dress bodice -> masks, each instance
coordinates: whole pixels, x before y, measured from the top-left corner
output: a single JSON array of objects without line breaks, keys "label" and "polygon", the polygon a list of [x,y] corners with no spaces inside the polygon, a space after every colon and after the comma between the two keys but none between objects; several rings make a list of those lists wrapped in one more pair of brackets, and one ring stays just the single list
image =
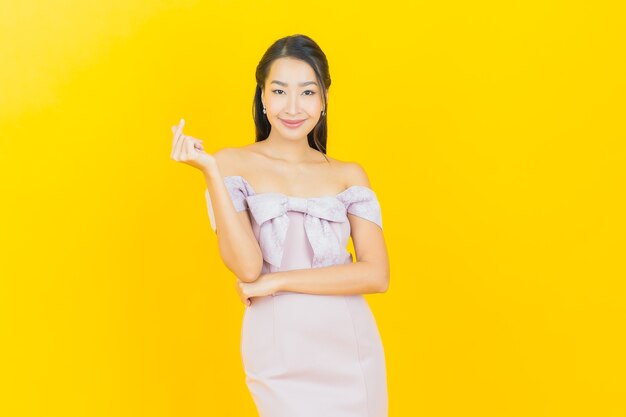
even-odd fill
[{"label": "dress bodice", "polygon": [[[280,270],[320,267],[353,262],[352,256],[346,248],[350,234],[350,225],[347,215],[349,213],[358,216],[374,223],[382,229],[382,218],[380,205],[375,193],[371,188],[360,185],[354,185],[335,195],[304,198],[273,192],[256,193],[243,176],[225,176],[223,179],[236,211],[248,210],[253,231],[262,251],[264,262],[264,272],[272,272]],[[215,218],[208,189],[204,189],[208,212],[212,229],[216,231]]]}]

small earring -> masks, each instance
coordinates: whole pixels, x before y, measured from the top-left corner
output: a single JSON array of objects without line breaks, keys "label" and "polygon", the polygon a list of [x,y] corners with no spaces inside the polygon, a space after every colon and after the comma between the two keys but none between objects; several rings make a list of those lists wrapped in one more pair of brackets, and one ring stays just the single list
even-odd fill
[{"label": "small earring", "polygon": [[326,116],[324,115],[326,114],[324,110],[322,110],[322,114],[321,112],[322,116]]},{"label": "small earring", "polygon": [[263,109],[263,113],[266,114],[266,109],[264,105]]}]

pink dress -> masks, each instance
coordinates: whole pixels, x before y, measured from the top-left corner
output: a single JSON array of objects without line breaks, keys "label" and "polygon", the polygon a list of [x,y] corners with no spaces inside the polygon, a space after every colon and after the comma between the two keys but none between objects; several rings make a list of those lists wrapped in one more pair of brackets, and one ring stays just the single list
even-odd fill
[{"label": "pink dress", "polygon": [[[384,350],[375,319],[363,295],[323,295],[281,291],[272,296],[255,297],[245,309],[241,332],[241,354],[247,385],[261,417],[388,417],[388,398]],[[262,273],[320,267],[354,262],[346,247],[351,233],[347,213],[354,214],[383,227],[380,206],[373,189],[358,185],[352,186],[337,195],[305,198],[269,192],[257,194],[242,176],[225,176],[224,181],[237,211],[248,210],[252,227],[263,254],[264,261]],[[204,189],[211,226],[215,232],[215,220],[208,189]]]}]

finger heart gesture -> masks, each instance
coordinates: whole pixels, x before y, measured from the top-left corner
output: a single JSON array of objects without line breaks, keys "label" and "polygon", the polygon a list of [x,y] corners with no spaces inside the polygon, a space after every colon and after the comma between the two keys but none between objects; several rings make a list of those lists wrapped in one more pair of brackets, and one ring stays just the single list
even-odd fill
[{"label": "finger heart gesture", "polygon": [[185,163],[196,168],[204,171],[208,170],[211,164],[215,164],[215,158],[211,155],[204,151],[204,148],[201,140],[191,136],[183,134],[184,120],[182,118],[177,126],[172,126],[173,139],[172,142],[171,159],[176,161]]}]

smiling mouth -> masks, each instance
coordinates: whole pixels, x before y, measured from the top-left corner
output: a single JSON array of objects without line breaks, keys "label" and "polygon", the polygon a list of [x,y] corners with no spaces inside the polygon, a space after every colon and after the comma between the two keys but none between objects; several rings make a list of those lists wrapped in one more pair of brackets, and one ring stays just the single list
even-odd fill
[{"label": "smiling mouth", "polygon": [[299,127],[303,124],[306,119],[296,120],[289,120],[281,119],[279,118],[283,124],[287,127],[291,128],[295,128]]}]

